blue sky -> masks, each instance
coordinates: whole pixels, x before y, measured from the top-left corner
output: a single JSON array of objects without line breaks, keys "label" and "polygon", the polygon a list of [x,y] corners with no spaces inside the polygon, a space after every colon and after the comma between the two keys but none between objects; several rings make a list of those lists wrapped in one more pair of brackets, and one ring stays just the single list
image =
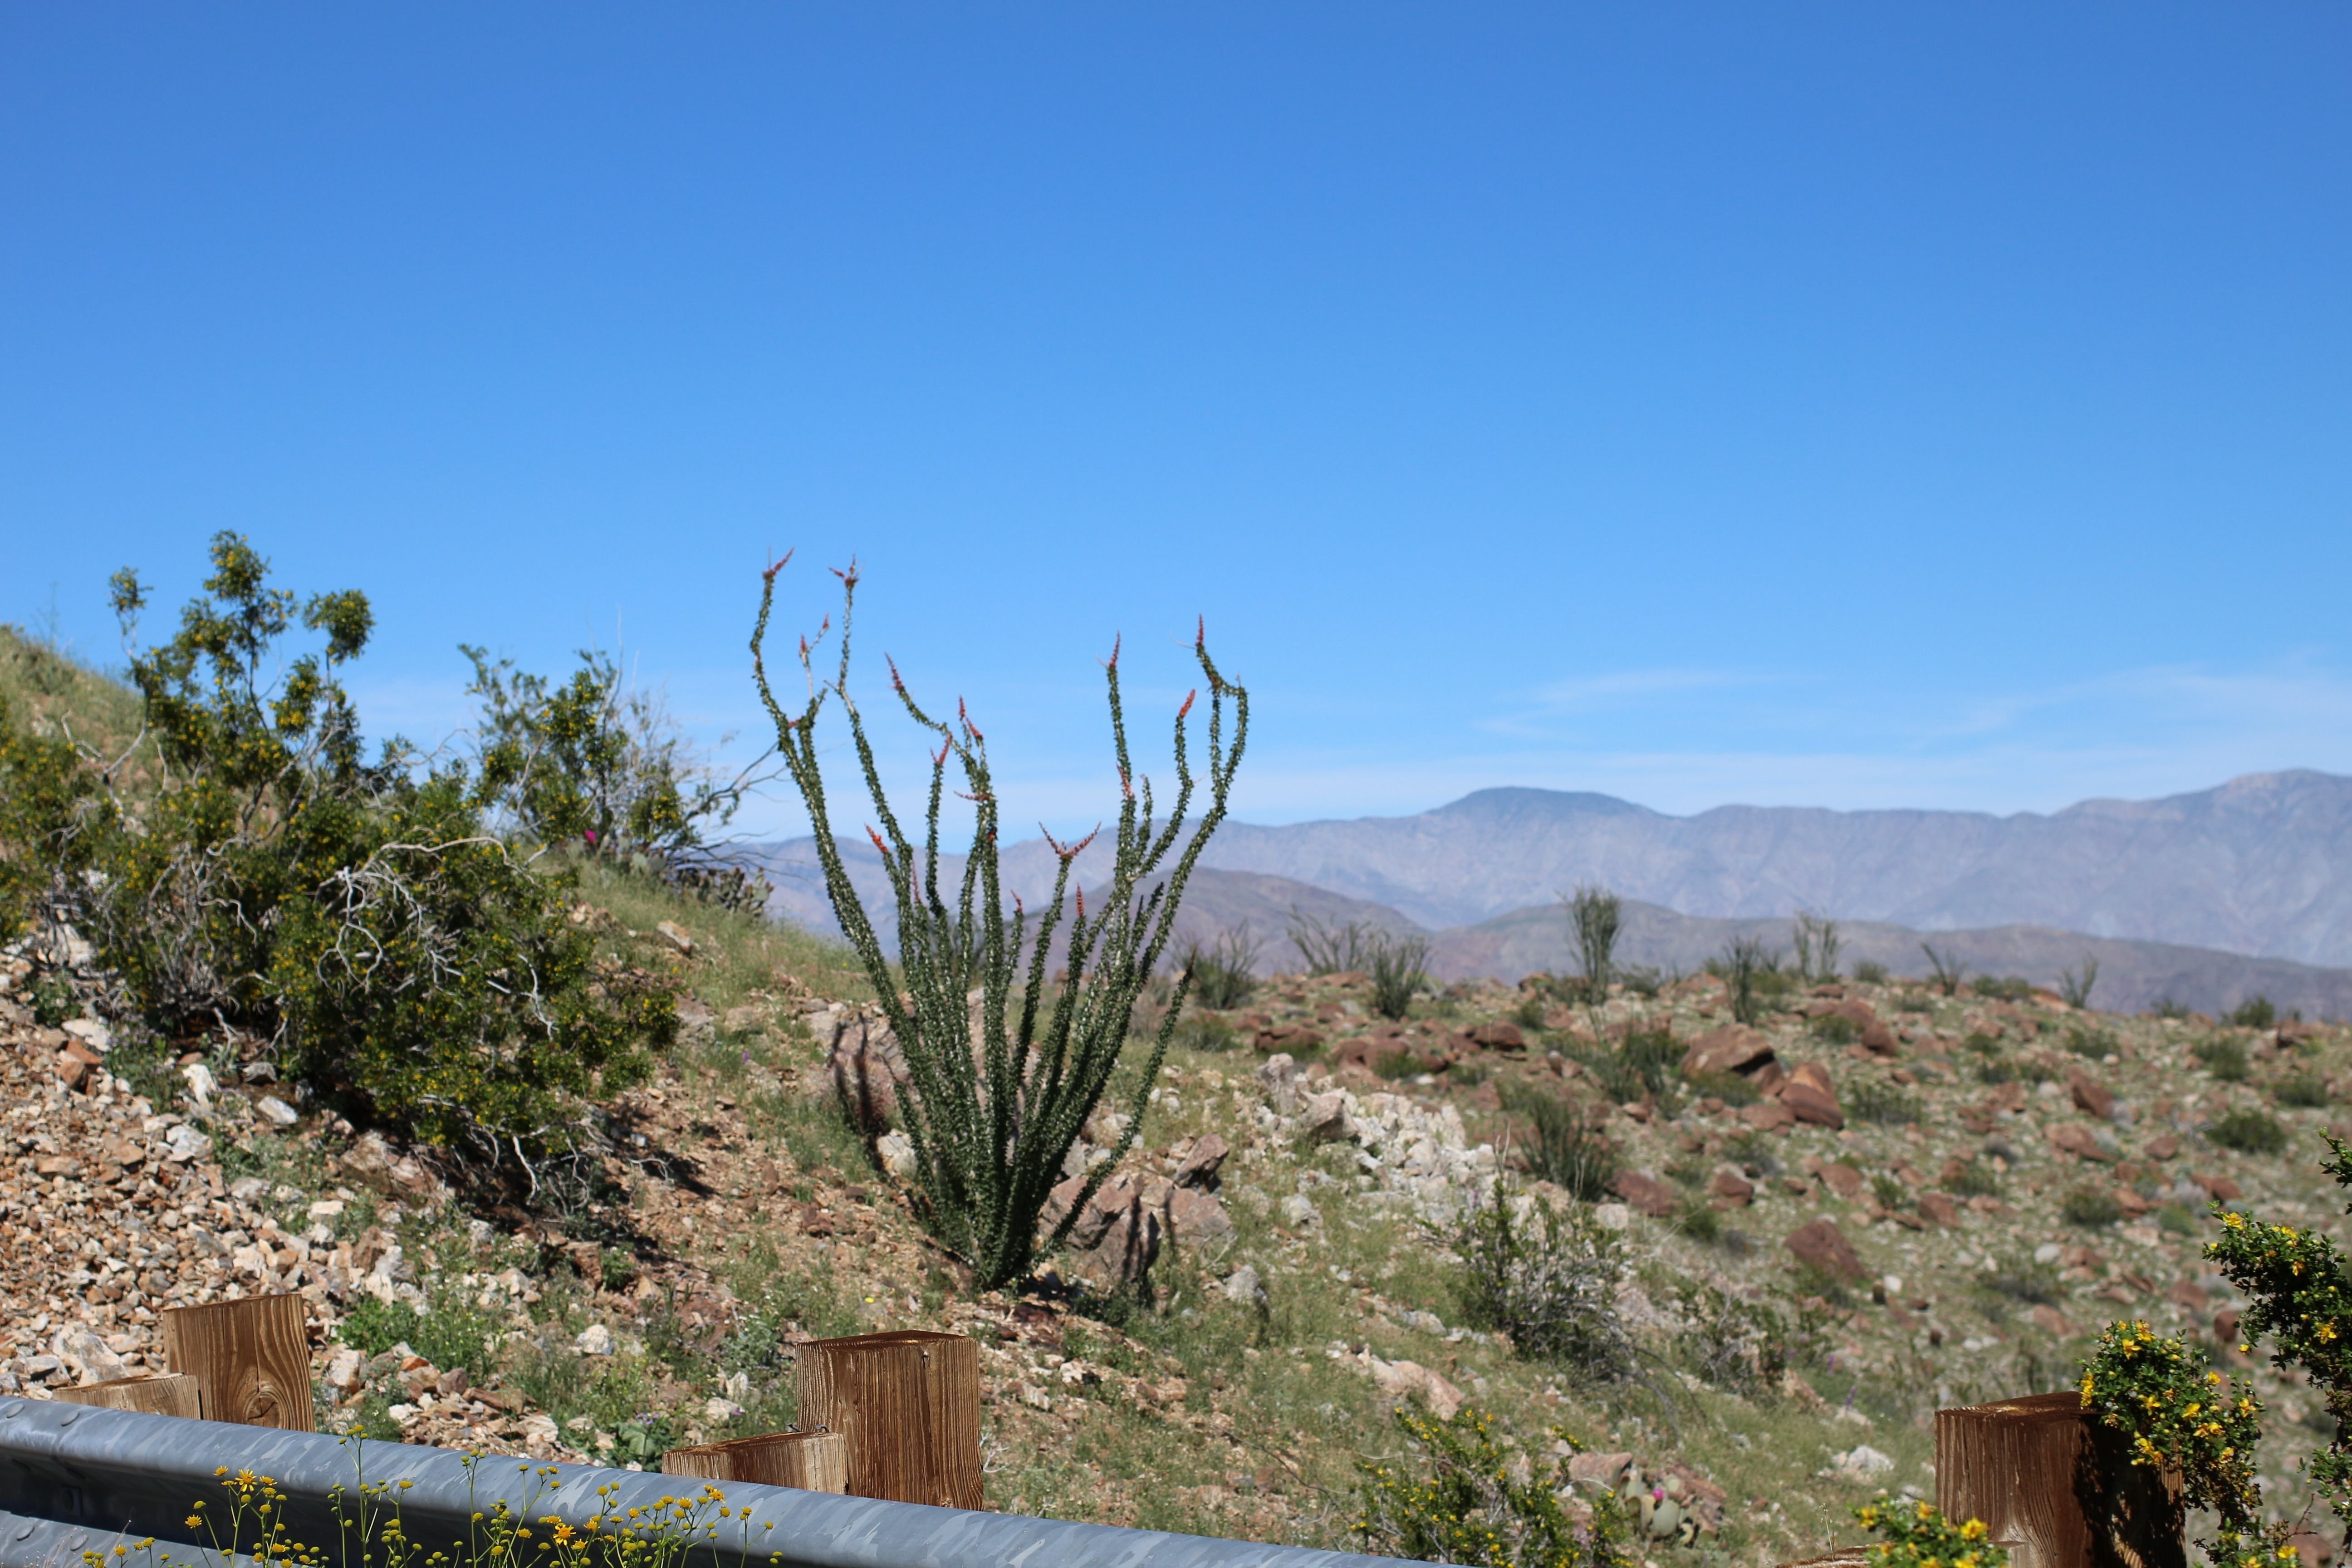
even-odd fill
[{"label": "blue sky", "polygon": [[1258,821],[1416,810],[1488,784],[1601,789],[1673,811],[1743,802],[2046,810],[2091,795],[2153,795],[2285,765],[2352,772],[2352,657],[2339,605],[2352,543],[2350,13],[2337,5],[1349,5],[10,7],[0,10],[0,617],[56,623],[84,651],[112,653],[103,578],[134,562],[174,601],[192,589],[213,530],[247,531],[296,588],[362,587],[382,627],[356,682],[373,728],[436,740],[464,721],[462,640],[553,669],[583,641],[617,642],[703,733],[756,729],[743,645],[768,554],[794,547],[780,623],[814,626],[832,597],[823,567],[864,560],[864,648],[983,717],[1015,819],[1084,826],[1109,799],[1097,661],[1124,632],[1138,719],[1181,698],[1195,615],[1257,706],[1238,808]]}]

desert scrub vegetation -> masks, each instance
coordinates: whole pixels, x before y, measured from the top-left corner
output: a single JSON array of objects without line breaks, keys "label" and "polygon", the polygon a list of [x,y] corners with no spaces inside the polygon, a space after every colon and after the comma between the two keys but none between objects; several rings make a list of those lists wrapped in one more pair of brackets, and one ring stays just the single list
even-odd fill
[{"label": "desert scrub vegetation", "polygon": [[1607,1383],[1629,1377],[1635,1372],[1640,1352],[1617,1306],[1616,1292],[1629,1268],[1618,1238],[1580,1207],[1565,1209],[1536,1195],[1517,1194],[1499,1182],[1491,1193],[1467,1205],[1449,1240],[1460,1261],[1458,1284],[1463,1319],[1474,1327],[1506,1333],[1519,1353],[1561,1365],[1588,1382]]},{"label": "desert scrub vegetation", "polygon": [[1381,1555],[1494,1568],[1634,1568],[1636,1529],[1623,1500],[1606,1491],[1578,1506],[1579,1518],[1561,1500],[1575,1494],[1568,1459],[1586,1447],[1560,1428],[1552,1429],[1553,1453],[1549,1468],[1538,1469],[1531,1456],[1482,1412],[1465,1407],[1445,1421],[1400,1408],[1393,1420],[1416,1451],[1426,1477],[1402,1475],[1390,1466],[1360,1460],[1359,1508],[1353,1532],[1365,1550]]},{"label": "desert scrub vegetation", "polygon": [[2218,1118],[2204,1130],[2207,1140],[2220,1147],[2244,1153],[2273,1154],[2284,1151],[2288,1139],[2287,1129],[2274,1118],[2248,1107],[2231,1110]]},{"label": "desert scrub vegetation", "polygon": [[[856,568],[844,574],[837,668],[823,679],[814,661],[828,628],[799,644],[808,698],[791,712],[773,695],[763,654],[781,561],[765,574],[751,644],[756,681],[786,767],[811,820],[835,917],[860,960],[904,1055],[909,1080],[899,1108],[917,1168],[912,1184],[921,1221],[989,1289],[1026,1277],[1039,1245],[1037,1224],[1067,1156],[1120,1068],[1135,1010],[1166,952],[1189,875],[1225,814],[1248,732],[1248,693],[1217,670],[1201,631],[1192,650],[1210,693],[1206,807],[1185,836],[1196,784],[1188,758],[1186,721],[1198,692],[1186,698],[1173,722],[1176,792],[1164,823],[1129,752],[1116,644],[1106,668],[1113,757],[1120,791],[1108,885],[1090,917],[1083,890],[1069,887],[1074,863],[1093,838],[1053,847],[1059,861],[1051,899],[1034,924],[1016,899],[1009,910],[999,877],[998,806],[982,733],[960,705],[955,722],[932,718],[892,669],[892,688],[908,717],[936,742],[919,847],[889,802],[864,719],[849,689]],[[883,859],[897,907],[898,963],[886,955],[835,839],[816,731],[828,700],[840,706],[879,827],[867,830]],[[1044,1245],[1058,1247],[1134,1140],[1188,996],[1191,975],[1181,973],[1123,1100],[1128,1122],[1108,1159],[1097,1163]],[[940,881],[942,812],[950,760],[973,813],[971,845],[959,887]]]},{"label": "desert scrub vegetation", "polygon": [[[267,563],[242,537],[224,532],[211,542],[211,574],[166,642],[135,645],[147,590],[128,569],[112,581],[142,733],[119,752],[10,722],[0,763],[0,808],[10,907],[61,952],[68,928],[91,939],[153,1037],[183,1041],[224,1029],[257,1043],[277,1068],[360,1124],[391,1124],[486,1176],[503,1171],[532,1188],[584,1138],[593,1097],[640,1081],[676,1028],[668,986],[597,962],[592,940],[566,919],[568,884],[490,828],[481,783],[460,766],[432,764],[395,740],[369,761],[341,677],[374,629],[366,597],[352,590],[298,597],[269,584]],[[289,657],[283,645],[299,631],[318,641]]]}]

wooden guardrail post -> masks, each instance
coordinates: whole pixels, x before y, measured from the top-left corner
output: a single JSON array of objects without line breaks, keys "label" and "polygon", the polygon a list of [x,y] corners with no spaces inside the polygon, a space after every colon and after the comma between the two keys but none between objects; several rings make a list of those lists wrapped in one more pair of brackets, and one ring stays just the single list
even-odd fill
[{"label": "wooden guardrail post", "polygon": [[2009,1549],[2013,1568],[2186,1568],[2183,1521],[2177,1480],[2148,1468],[2133,1468],[2119,1438],[2085,1418],[2078,1394],[2070,1390],[1937,1412],[1937,1506],[1950,1519],[1982,1519],[1993,1542]]},{"label": "wooden guardrail post", "polygon": [[317,1430],[311,1393],[305,1303],[298,1294],[279,1294],[166,1310],[161,1314],[168,1368],[194,1378],[204,1419],[305,1431]]},{"label": "wooden guardrail post", "polygon": [[847,1492],[847,1444],[840,1434],[823,1431],[795,1431],[676,1448],[664,1455],[661,1470],[667,1474],[781,1486],[836,1494]]},{"label": "wooden guardrail post", "polygon": [[184,1373],[162,1375],[142,1374],[56,1390],[54,1396],[59,1400],[94,1406],[197,1419],[202,1415],[196,1380]]},{"label": "wooden guardrail post", "polygon": [[982,1507],[978,1345],[967,1336],[919,1331],[902,1331],[801,1343],[797,1354],[798,1424],[805,1430],[838,1433],[846,1445],[846,1490],[851,1495],[963,1509]]}]

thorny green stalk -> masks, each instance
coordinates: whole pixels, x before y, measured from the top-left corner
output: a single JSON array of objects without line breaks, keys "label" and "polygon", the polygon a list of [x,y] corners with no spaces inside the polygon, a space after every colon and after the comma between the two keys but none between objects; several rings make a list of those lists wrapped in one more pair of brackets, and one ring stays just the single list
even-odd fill
[{"label": "thorny green stalk", "polygon": [[[856,567],[845,572],[838,672],[821,681],[813,658],[830,625],[799,645],[810,695],[798,715],[786,713],[772,692],[762,654],[780,562],[767,570],[751,647],[759,692],[777,729],[779,749],[809,814],[835,915],[871,980],[910,1074],[902,1113],[915,1154],[919,1210],[928,1228],[991,1289],[1026,1276],[1040,1248],[1036,1227],[1067,1155],[1110,1085],[1138,998],[1164,955],[1187,880],[1224,815],[1248,729],[1248,693],[1219,673],[1199,631],[1193,649],[1211,693],[1206,809],[1179,849],[1196,783],[1188,763],[1186,721],[1198,690],[1179,708],[1173,730],[1177,795],[1165,824],[1157,824],[1151,785],[1134,773],[1123,721],[1117,645],[1106,667],[1114,753],[1122,793],[1108,896],[1090,916],[1083,888],[1076,890],[1060,981],[1051,975],[1074,864],[1097,836],[1066,845],[1045,837],[1059,860],[1051,900],[1034,922],[1016,896],[1007,915],[999,867],[999,805],[982,734],[961,703],[953,724],[935,719],[916,702],[892,664],[892,686],[909,717],[936,737],[922,844],[911,839],[887,800],[866,729],[847,688]],[[897,904],[900,976],[895,976],[838,847],[821,771],[815,725],[828,697],[839,700],[879,825],[866,829],[881,856]],[[1135,1087],[1117,1148],[1093,1169],[1042,1248],[1056,1247],[1131,1144],[1191,986],[1190,973],[1181,973]],[[940,818],[951,759],[974,813],[971,845],[956,889],[941,887]],[[1230,747],[1224,733],[1226,702],[1234,707]]]}]

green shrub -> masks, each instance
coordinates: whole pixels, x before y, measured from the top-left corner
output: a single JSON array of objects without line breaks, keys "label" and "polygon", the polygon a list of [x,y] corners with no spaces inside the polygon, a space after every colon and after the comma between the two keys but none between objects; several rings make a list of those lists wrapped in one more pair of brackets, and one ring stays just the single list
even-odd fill
[{"label": "green shrub", "polygon": [[2087,1028],[2080,1025],[2067,1026],[2064,1037],[2065,1047],[2074,1055],[2091,1059],[2099,1059],[2119,1051],[2120,1042],[2112,1031],[2105,1028]]},{"label": "green shrub", "polygon": [[1885,964],[1874,961],[1864,960],[1856,963],[1853,970],[1853,978],[1858,984],[1882,985],[1888,982],[1889,973]]},{"label": "green shrub", "polygon": [[1457,1283],[1462,1318],[1472,1327],[1506,1333],[1519,1354],[1559,1364],[1587,1381],[1614,1382],[1631,1375],[1638,1364],[1638,1347],[1619,1311],[1616,1296],[1628,1270],[1616,1237],[1578,1208],[1565,1213],[1546,1201],[1518,1198],[1503,1182],[1489,1194],[1471,1200],[1451,1237],[1452,1248],[1462,1260]]},{"label": "green shrub", "polygon": [[1830,1045],[1847,1045],[1860,1039],[1861,1028],[1849,1017],[1836,1014],[1826,1014],[1810,1020],[1809,1032],[1818,1040]]},{"label": "green shrub", "polygon": [[1567,1458],[1582,1447],[1555,1428],[1556,1459],[1528,1473],[1530,1454],[1496,1441],[1490,1417],[1466,1405],[1444,1423],[1400,1406],[1394,1421],[1427,1461],[1428,1479],[1403,1477],[1387,1466],[1359,1460],[1360,1491],[1354,1534],[1366,1551],[1376,1555],[1495,1568],[1635,1568],[1634,1528],[1622,1502],[1612,1494],[1594,1498],[1587,1523],[1572,1522],[1560,1500],[1576,1493]]},{"label": "green shrub", "polygon": [[1698,1280],[1680,1276],[1673,1281],[1675,1316],[1679,1321],[1674,1345],[1689,1372],[1709,1385],[1748,1395],[1777,1391],[1783,1374],[1796,1362],[1819,1353],[1823,1347],[1822,1324],[1808,1312],[1793,1323],[1767,1301],[1746,1299]]},{"label": "green shrub", "polygon": [[1727,1106],[1739,1107],[1756,1103],[1762,1098],[1761,1091],[1750,1081],[1738,1073],[1721,1070],[1701,1069],[1685,1072],[1685,1080],[1697,1095],[1715,1097]]},{"label": "green shrub", "polygon": [[1499,1097],[1506,1110],[1528,1117],[1536,1131],[1534,1143],[1524,1151],[1533,1173],[1582,1202],[1598,1202],[1606,1196],[1619,1168],[1617,1152],[1602,1133],[1600,1120],[1572,1100],[1538,1089],[1519,1079],[1504,1084]]},{"label": "green shrub", "polygon": [[2250,1064],[2247,1051],[2242,1042],[2233,1037],[2217,1036],[2200,1042],[2192,1047],[2192,1055],[2218,1079],[2227,1082],[2242,1081],[2248,1075]]},{"label": "green shrub", "polygon": [[2008,1568],[2009,1551],[1990,1541],[1985,1523],[1973,1518],[1956,1524],[1926,1501],[1891,1500],[1855,1507],[1853,1513],[1864,1527],[1885,1538],[1866,1552],[1866,1561],[1877,1568]]},{"label": "green shrub", "polygon": [[1371,986],[1373,1009],[1382,1016],[1395,1021],[1406,1017],[1415,994],[1432,984],[1424,967],[1429,949],[1427,941],[1420,937],[1392,938],[1381,932],[1370,944],[1368,975]]},{"label": "green shrub", "polygon": [[1422,1075],[1426,1069],[1417,1055],[1410,1050],[1394,1049],[1378,1053],[1371,1060],[1370,1067],[1377,1077],[1386,1081],[1400,1081]]},{"label": "green shrub", "polygon": [[1301,912],[1294,906],[1287,922],[1288,937],[1310,976],[1367,972],[1376,934],[1372,928],[1352,921],[1334,925]]},{"label": "green shrub", "polygon": [[1796,916],[1791,929],[1796,976],[1802,983],[1834,981],[1838,973],[1838,961],[1843,946],[1837,921],[1801,910]]},{"label": "green shrub", "polygon": [[2111,1193],[2099,1188],[2081,1187],[2069,1192],[2061,1204],[2061,1215],[2067,1223],[2086,1227],[2099,1227],[2113,1224],[2122,1217],[2121,1208]]},{"label": "green shrub", "polygon": [[1721,955],[1707,962],[1706,970],[1727,982],[1734,1019],[1751,1026],[1760,1018],[1768,977],[1778,978],[1778,956],[1768,952],[1760,938],[1742,937],[1729,941]]},{"label": "green shrub", "polygon": [[1979,996],[2011,1002],[2024,1001],[2032,994],[2032,987],[2030,982],[2020,976],[1997,977],[1988,974],[1978,974],[1969,984]]},{"label": "green shrub", "polygon": [[2275,1023],[2277,1016],[2275,1006],[2264,996],[2258,994],[2241,1003],[2230,1015],[2229,1022],[2236,1026],[2258,1030],[2272,1028]]},{"label": "green shrub", "polygon": [[435,1310],[421,1313],[409,1303],[362,1296],[336,1329],[341,1342],[372,1357],[404,1342],[441,1370],[464,1368],[478,1375],[487,1373],[494,1363],[494,1345],[500,1329],[495,1318],[448,1294],[435,1303]]},{"label": "green shrub", "polygon": [[[867,730],[848,689],[856,569],[845,574],[838,671],[819,679],[810,638],[799,644],[809,695],[805,707],[789,714],[775,698],[763,660],[779,562],[765,574],[752,644],[755,681],[813,831],[835,916],[863,965],[903,1054],[910,1079],[898,1104],[916,1162],[915,1210],[936,1239],[971,1267],[979,1289],[992,1289],[1026,1276],[1039,1249],[1038,1222],[1067,1156],[1120,1068],[1134,1011],[1167,952],[1189,878],[1226,811],[1248,732],[1248,693],[1219,673],[1199,635],[1193,651],[1210,691],[1206,809],[1185,834],[1196,786],[1186,748],[1190,695],[1175,717],[1176,795],[1162,822],[1150,786],[1134,768],[1125,731],[1117,647],[1105,667],[1115,766],[1122,784],[1108,883],[1094,909],[1070,884],[1074,864],[1090,841],[1054,846],[1059,860],[1055,885],[1034,926],[1019,905],[1006,909],[999,871],[999,803],[982,733],[960,707],[955,723],[931,718],[894,674],[893,686],[908,716],[936,742],[920,846],[907,834],[888,798]],[[842,856],[832,823],[816,725],[827,700],[838,697],[878,826],[872,830],[897,904],[898,962],[885,952]],[[1058,1247],[1134,1141],[1191,988],[1180,973],[1156,1037],[1121,1090],[1129,1126],[1043,1243]],[[972,809],[972,835],[956,887],[942,885],[941,816],[950,761]]]},{"label": "green shrub", "polygon": [[2273,1099],[2283,1107],[2309,1109],[2325,1107],[2332,1102],[2326,1081],[2315,1072],[2297,1072],[2283,1077],[2273,1088]]},{"label": "green shrub", "polygon": [[2096,958],[2085,955],[2079,967],[2062,970],[2057,987],[2061,997],[2069,1006],[2080,1010],[2087,1007],[2090,995],[2095,985],[2100,965]]},{"label": "green shrub", "polygon": [[1456,1062],[1447,1070],[1447,1081],[1458,1088],[1470,1089],[1484,1084],[1492,1075],[1491,1068],[1482,1062]]},{"label": "green shrub", "polygon": [[1996,1174],[1990,1163],[1979,1159],[1972,1158],[1967,1162],[1946,1185],[1948,1191],[1956,1195],[1965,1197],[1993,1195],[1999,1190]]},{"label": "green shrub", "polygon": [[1922,942],[1920,946],[1929,964],[1934,983],[1945,997],[1954,997],[1964,982],[1964,973],[1960,961],[1955,956],[1940,953],[1928,943]]},{"label": "green shrub", "polygon": [[2169,1020],[2184,1020],[2190,1016],[2190,1009],[2184,1004],[2168,996],[2157,999],[2151,1005],[2149,1011],[2157,1018]]},{"label": "green shrub", "polygon": [[1194,941],[1179,952],[1178,967],[1190,975],[1192,998],[1202,1007],[1223,1012],[1244,1006],[1258,984],[1255,971],[1261,947],[1244,921],[1237,928],[1221,932],[1207,945]]},{"label": "green shrub", "polygon": [[2196,1234],[2198,1216],[2188,1205],[2178,1202],[2170,1202],[2160,1205],[2155,1215],[2156,1224],[2166,1232],[2185,1237]]},{"label": "green shrub", "polygon": [[2210,1142],[2222,1148],[2247,1153],[2270,1154],[2284,1151],[2288,1142],[2287,1131],[2276,1119],[2252,1109],[2237,1109],[2225,1114],[2209,1125],[2204,1133]]},{"label": "green shrub", "polygon": [[[1172,1043],[1192,1050],[1212,1053],[1228,1052],[1239,1048],[1244,1042],[1240,1034],[1227,1020],[1211,1014],[1194,1013],[1182,1017],[1175,1031]],[[1301,1054],[1296,1046],[1291,1052],[1295,1058]]]},{"label": "green shrub", "polygon": [[1924,1113],[1919,1099],[1885,1079],[1864,1079],[1851,1085],[1843,1098],[1843,1110],[1855,1121],[1885,1124],[1899,1124],[1922,1121]]},{"label": "green shrub", "polygon": [[1705,1245],[1716,1245],[1723,1239],[1725,1229],[1719,1213],[1702,1197],[1687,1199],[1680,1205],[1672,1223],[1678,1232],[1688,1238]]},{"label": "green shrub", "polygon": [[1531,994],[1524,995],[1513,1010],[1512,1020],[1525,1031],[1537,1031],[1543,1028],[1546,1010],[1541,996]]},{"label": "green shrub", "polygon": [[[459,768],[426,768],[396,745],[370,765],[340,673],[367,645],[373,617],[359,593],[320,594],[305,604],[268,584],[268,566],[242,538],[223,532],[211,544],[213,573],[168,642],[133,653],[129,674],[163,768],[153,786],[117,802],[106,792],[130,788],[80,756],[79,784],[8,778],[9,855],[50,858],[52,904],[94,939],[155,1032],[173,1039],[226,1024],[272,1043],[278,1068],[356,1121],[389,1124],[485,1172],[521,1162],[536,1186],[579,1142],[592,1089],[610,1093],[640,1080],[676,1025],[667,987],[597,965],[591,940],[565,919],[566,877],[541,872],[484,826],[480,790]],[[147,595],[127,570],[112,584],[128,642]],[[287,659],[279,645],[299,626],[321,635],[323,646]]]},{"label": "green shrub", "polygon": [[1975,1075],[1979,1081],[1989,1086],[1995,1086],[2014,1080],[2019,1075],[2016,1066],[2007,1060],[1993,1058],[1979,1062],[1975,1069]]}]

